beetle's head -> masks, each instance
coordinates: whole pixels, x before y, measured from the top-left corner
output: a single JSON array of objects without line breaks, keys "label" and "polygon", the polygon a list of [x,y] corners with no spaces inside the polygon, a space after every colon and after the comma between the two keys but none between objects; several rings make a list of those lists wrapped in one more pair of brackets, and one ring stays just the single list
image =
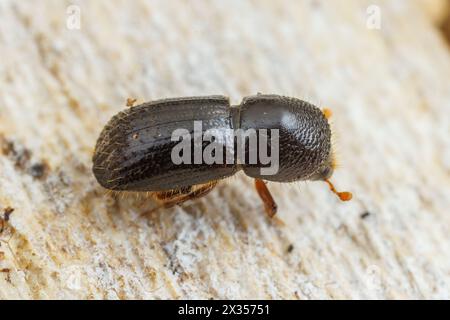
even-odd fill
[{"label": "beetle's head", "polygon": [[[309,177],[309,180],[320,180],[325,181],[328,185],[331,191],[337,195],[342,201],[347,201],[352,199],[352,193],[348,192],[338,192],[335,188],[333,184],[331,183],[330,179],[336,167],[336,161],[335,154],[332,147],[330,147],[330,151],[327,159],[323,163],[317,170],[314,174]],[[328,109],[323,109],[322,111],[325,118],[330,119],[332,112]]]}]

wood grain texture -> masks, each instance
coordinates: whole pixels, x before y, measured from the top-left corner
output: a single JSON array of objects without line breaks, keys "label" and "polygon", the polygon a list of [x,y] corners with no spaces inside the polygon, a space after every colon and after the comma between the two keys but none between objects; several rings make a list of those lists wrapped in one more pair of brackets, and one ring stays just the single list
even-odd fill
[{"label": "wood grain texture", "polygon": [[[433,5],[444,7],[443,1],[376,1],[381,10],[381,30],[366,28],[367,7],[375,1],[99,1],[74,1],[81,10],[81,30],[71,30],[66,27],[68,1],[23,1],[1,0],[0,5],[0,211],[9,206],[15,208],[0,238],[0,299],[11,298],[270,298],[300,299],[385,298],[450,298],[450,141],[450,50],[434,21]],[[97,136],[110,117],[125,107],[126,99],[134,96],[139,102],[166,97],[217,94],[229,95],[233,103],[257,92],[284,94],[301,98],[332,109],[340,166],[333,179],[339,189],[349,189],[355,194],[351,203],[340,203],[324,183],[270,184],[283,224],[268,220],[250,179],[240,174],[221,184],[205,198],[143,218],[140,214],[156,205],[148,196],[107,194],[91,174],[91,158]]]}]

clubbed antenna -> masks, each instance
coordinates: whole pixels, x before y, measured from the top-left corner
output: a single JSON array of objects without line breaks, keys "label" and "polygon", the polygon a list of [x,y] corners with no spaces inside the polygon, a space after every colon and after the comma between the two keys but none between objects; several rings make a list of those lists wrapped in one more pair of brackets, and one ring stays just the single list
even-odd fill
[{"label": "clubbed antenna", "polygon": [[333,184],[327,179],[325,181],[329,186],[330,190],[334,193],[339,197],[341,201],[348,201],[352,199],[352,193],[350,192],[338,192],[335,188]]}]

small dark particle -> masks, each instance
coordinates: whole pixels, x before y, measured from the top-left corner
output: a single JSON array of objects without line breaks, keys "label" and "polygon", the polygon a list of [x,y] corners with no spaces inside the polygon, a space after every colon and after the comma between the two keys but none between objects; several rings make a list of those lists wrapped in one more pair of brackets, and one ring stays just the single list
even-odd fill
[{"label": "small dark particle", "polygon": [[6,139],[7,138],[2,137],[2,141],[1,148],[2,154],[6,155],[10,155],[13,152],[14,148],[14,144],[13,142]]},{"label": "small dark particle", "polygon": [[16,167],[19,168],[23,169],[24,168],[31,157],[31,151],[26,148],[22,146],[19,146],[12,141],[5,141],[2,147],[2,153],[12,158]]},{"label": "small dark particle", "polygon": [[0,234],[3,233],[5,225],[5,222],[8,222],[10,217],[10,216],[15,209],[11,207],[6,207],[3,211],[3,216],[1,220],[1,223]]},{"label": "small dark particle", "polygon": [[29,169],[29,173],[33,178],[38,179],[44,177],[47,171],[48,167],[46,163],[39,162],[32,165]]},{"label": "small dark particle", "polygon": [[365,219],[369,217],[371,214],[369,211],[364,211],[366,212],[363,212],[360,216],[361,219]]},{"label": "small dark particle", "polygon": [[12,214],[15,209],[11,207],[8,207],[4,209],[4,215],[3,220],[6,222],[10,221],[9,220],[10,215]]},{"label": "small dark particle", "polygon": [[31,156],[31,151],[27,149],[21,149],[16,155],[16,167],[20,168],[24,168],[29,160]]},{"label": "small dark particle", "polygon": [[1,270],[0,268],[0,273],[5,273],[6,275],[6,281],[10,283],[11,283],[11,280],[10,275],[11,269],[9,268],[2,268]]},{"label": "small dark particle", "polygon": [[25,170],[33,177],[38,179],[44,177],[49,166],[44,162],[37,162],[30,166],[30,160],[32,157],[32,152],[24,146],[16,143],[1,136],[0,137],[0,149],[1,153],[10,158],[14,163],[15,167],[19,169]]},{"label": "small dark particle", "polygon": [[293,244],[290,244],[287,248],[287,253],[291,253],[292,252],[294,248]]}]

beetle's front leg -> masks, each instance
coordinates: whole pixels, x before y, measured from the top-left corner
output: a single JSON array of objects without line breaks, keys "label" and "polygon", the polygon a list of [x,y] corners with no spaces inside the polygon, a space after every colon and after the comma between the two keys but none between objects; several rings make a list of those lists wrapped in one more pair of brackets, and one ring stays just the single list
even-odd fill
[{"label": "beetle's front leg", "polygon": [[257,192],[264,204],[265,210],[267,214],[270,218],[274,217],[277,211],[277,205],[274,200],[271,194],[264,181],[260,179],[255,179],[255,185]]}]

